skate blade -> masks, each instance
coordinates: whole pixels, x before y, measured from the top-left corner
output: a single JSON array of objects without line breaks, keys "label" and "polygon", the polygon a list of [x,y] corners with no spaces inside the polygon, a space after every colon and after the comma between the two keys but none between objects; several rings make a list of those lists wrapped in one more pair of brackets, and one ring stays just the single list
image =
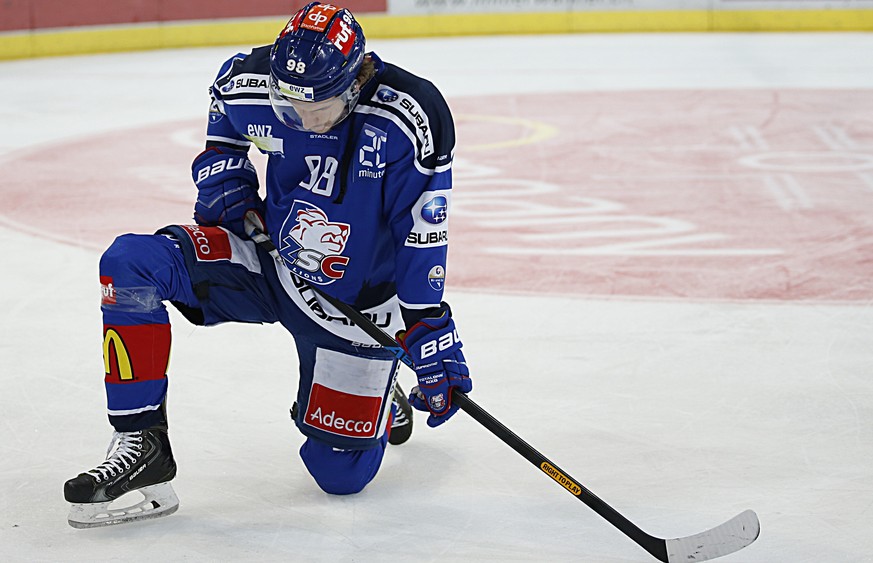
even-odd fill
[{"label": "skate blade", "polygon": [[111,502],[72,504],[68,518],[69,525],[78,529],[101,527],[168,516],[174,513],[179,508],[179,501],[169,481],[131,491],[141,493],[145,498],[139,502],[123,508],[110,508]]}]

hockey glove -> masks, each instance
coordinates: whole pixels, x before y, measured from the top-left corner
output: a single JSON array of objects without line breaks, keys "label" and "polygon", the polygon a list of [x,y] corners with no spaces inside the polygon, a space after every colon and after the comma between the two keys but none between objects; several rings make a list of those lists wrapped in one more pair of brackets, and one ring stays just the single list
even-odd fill
[{"label": "hockey glove", "polygon": [[198,190],[198,196],[194,212],[194,219],[201,226],[222,226],[240,236],[246,236],[244,225],[244,216],[247,211],[254,210],[263,216],[264,205],[258,193],[259,184],[255,168],[244,152],[224,148],[212,147],[197,155],[192,165],[192,175]]},{"label": "hockey glove", "polygon": [[426,424],[435,428],[450,418],[459,408],[452,404],[451,397],[452,388],[457,387],[461,392],[468,393],[472,390],[472,383],[455,326],[449,305],[443,302],[438,310],[432,315],[421,320],[404,333],[398,333],[397,340],[409,355],[413,362],[419,385],[412,389],[409,399],[410,404],[419,411],[431,412]]}]

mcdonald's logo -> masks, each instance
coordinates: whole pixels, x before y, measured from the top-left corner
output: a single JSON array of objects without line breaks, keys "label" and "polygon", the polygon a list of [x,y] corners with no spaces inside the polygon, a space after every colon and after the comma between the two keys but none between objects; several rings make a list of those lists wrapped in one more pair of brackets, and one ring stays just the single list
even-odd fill
[{"label": "mcdonald's logo", "polygon": [[134,379],[133,367],[131,362],[129,353],[121,336],[114,328],[108,328],[105,333],[103,344],[103,348],[104,368],[106,377],[109,378],[113,372],[111,363],[112,357],[111,352],[114,350],[115,366],[119,381],[128,381]]}]

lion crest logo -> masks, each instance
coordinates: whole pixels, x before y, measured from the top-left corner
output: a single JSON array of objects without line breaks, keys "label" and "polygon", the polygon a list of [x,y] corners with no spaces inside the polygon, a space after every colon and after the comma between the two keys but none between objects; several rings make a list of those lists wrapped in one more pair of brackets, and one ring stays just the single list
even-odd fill
[{"label": "lion crest logo", "polygon": [[281,244],[279,251],[287,266],[293,273],[310,282],[325,285],[343,277],[349,258],[342,255],[348,242],[351,228],[349,224],[330,221],[328,215],[320,208],[308,202],[295,200],[291,210],[283,225],[280,238]]}]

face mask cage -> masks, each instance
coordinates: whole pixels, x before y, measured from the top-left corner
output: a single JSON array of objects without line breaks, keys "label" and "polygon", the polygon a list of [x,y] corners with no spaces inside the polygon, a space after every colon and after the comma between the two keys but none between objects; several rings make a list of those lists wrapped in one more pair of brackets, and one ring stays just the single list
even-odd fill
[{"label": "face mask cage", "polygon": [[312,101],[313,95],[311,89],[297,87],[293,85],[278,81],[275,77],[271,77],[269,91],[270,103],[275,114],[282,123],[295,130],[319,133],[325,133],[337,125],[349,115],[357,102],[360,91],[357,80],[353,80],[349,87],[341,94],[321,101]]}]

